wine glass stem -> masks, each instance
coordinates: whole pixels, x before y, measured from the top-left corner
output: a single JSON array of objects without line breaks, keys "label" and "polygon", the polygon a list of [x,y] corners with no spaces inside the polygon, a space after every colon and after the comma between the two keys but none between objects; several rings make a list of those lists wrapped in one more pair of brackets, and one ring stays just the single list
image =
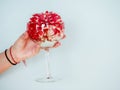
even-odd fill
[{"label": "wine glass stem", "polygon": [[50,66],[49,57],[49,53],[50,55],[49,51],[47,51],[46,56],[46,61],[45,59],[46,63],[46,75],[47,79],[50,79],[51,75],[50,70]]}]

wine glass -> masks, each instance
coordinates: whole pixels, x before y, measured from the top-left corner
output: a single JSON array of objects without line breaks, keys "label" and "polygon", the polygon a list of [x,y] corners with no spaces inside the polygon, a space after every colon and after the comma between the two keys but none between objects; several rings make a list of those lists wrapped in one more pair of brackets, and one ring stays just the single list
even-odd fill
[{"label": "wine glass", "polygon": [[60,78],[54,77],[52,76],[50,68],[50,49],[55,48],[53,47],[57,47],[61,44],[58,42],[46,42],[42,44],[42,49],[46,50],[45,51],[45,58],[44,62],[45,60],[46,71],[46,75],[43,77],[36,79],[37,82],[42,82],[40,83],[45,82],[55,82],[59,80],[60,80]]},{"label": "wine glass", "polygon": [[27,24],[27,31],[29,35],[29,36],[33,41],[37,42],[41,42],[42,44],[41,43],[41,48],[45,50],[46,52],[45,56],[46,68],[46,77],[40,78],[35,81],[40,82],[54,82],[60,79],[54,78],[52,76],[50,70],[49,55],[50,57],[49,53],[50,55],[50,49],[53,48],[57,47],[61,44],[60,43],[59,41],[65,38],[64,29],[64,23],[61,18],[60,15],[57,14],[53,12],[49,12],[47,11],[44,13],[39,13],[35,14],[31,17],[29,22]]}]

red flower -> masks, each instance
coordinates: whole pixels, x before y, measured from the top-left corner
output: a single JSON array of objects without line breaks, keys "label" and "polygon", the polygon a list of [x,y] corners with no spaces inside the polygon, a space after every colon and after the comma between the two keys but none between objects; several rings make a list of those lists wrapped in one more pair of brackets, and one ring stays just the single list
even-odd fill
[{"label": "red flower", "polygon": [[46,11],[45,13],[41,13],[35,14],[31,17],[29,22],[27,24],[27,31],[31,39],[38,41],[42,41],[43,42],[47,40],[48,41],[57,41],[61,39],[65,36],[64,33],[64,24],[60,16],[60,15],[57,14],[53,12],[50,12]]}]

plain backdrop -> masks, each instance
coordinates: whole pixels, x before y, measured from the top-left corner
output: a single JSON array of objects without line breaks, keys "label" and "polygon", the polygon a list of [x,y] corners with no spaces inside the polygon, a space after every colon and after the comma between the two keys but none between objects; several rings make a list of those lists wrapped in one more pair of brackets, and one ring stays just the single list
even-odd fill
[{"label": "plain backdrop", "polygon": [[65,31],[67,38],[61,41],[62,45],[58,48],[51,50],[50,55],[51,71],[53,76],[62,78],[58,81],[53,83],[38,83],[34,80],[45,75],[45,51],[41,51],[38,55],[27,60],[27,66],[26,68],[22,62],[16,66],[11,67],[9,70],[0,75],[0,90],[120,90],[120,0],[0,0],[0,52],[4,51],[5,49],[10,47],[21,34],[26,31],[26,25],[30,17],[35,13],[45,12],[46,10],[55,12],[59,14],[62,18],[65,23]]}]

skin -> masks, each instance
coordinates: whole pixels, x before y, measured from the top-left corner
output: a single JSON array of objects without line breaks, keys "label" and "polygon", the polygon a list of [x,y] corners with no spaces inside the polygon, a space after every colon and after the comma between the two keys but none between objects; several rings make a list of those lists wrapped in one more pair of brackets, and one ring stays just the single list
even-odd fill
[{"label": "skin", "polygon": [[[22,34],[15,42],[11,47],[11,51],[14,59],[16,62],[20,62],[25,60],[29,58],[34,56],[39,53],[40,50],[43,49],[47,51],[49,51],[50,48],[55,48],[61,45],[60,44],[59,42],[58,42],[53,45],[53,47],[44,47],[46,48],[42,47],[41,46],[41,42],[36,42],[30,39],[30,37],[29,37],[27,32],[26,32]],[[5,52],[1,52],[0,55],[0,73],[2,73],[7,70],[12,66],[8,61],[5,56]],[[13,62],[12,58],[10,54],[10,47],[7,51],[7,55],[12,62]]]},{"label": "skin", "polygon": [[[40,46],[41,43],[39,42],[40,43],[36,42],[33,42],[29,37],[27,32],[26,32],[22,34],[16,41],[12,46],[11,50],[12,52],[13,57],[16,62],[19,62],[27,59],[34,56],[38,53],[39,53],[40,49],[41,49]],[[12,66],[8,61],[5,56],[5,54],[6,53],[2,52],[0,54],[0,73],[2,73]],[[10,47],[7,51],[7,55],[12,62],[12,58],[10,54]]]}]

